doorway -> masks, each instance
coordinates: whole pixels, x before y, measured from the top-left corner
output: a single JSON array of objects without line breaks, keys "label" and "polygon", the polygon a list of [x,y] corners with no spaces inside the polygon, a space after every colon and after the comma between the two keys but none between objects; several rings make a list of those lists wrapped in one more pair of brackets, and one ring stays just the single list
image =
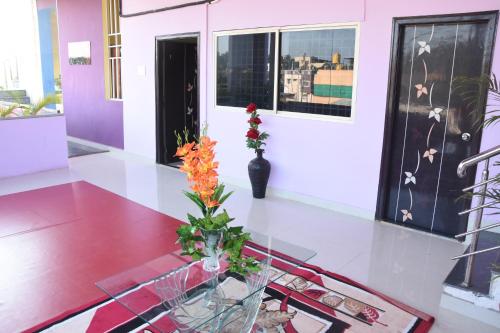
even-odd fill
[{"label": "doorway", "polygon": [[[484,117],[487,87],[472,84],[482,78],[489,77],[498,12],[481,13],[394,19],[387,108],[381,171],[376,218],[381,220],[416,228],[450,237],[465,231],[467,227],[467,216],[458,217],[458,213],[470,207],[470,200],[461,199],[462,189],[474,182],[475,170],[471,170],[466,178],[458,178],[456,173],[458,164],[464,159],[479,152],[481,140],[481,130],[477,125]],[[469,99],[471,95],[476,97],[474,103]]]},{"label": "doorway", "polygon": [[170,166],[177,167],[181,166],[181,161],[174,155],[177,148],[176,132],[182,134],[184,130],[188,131],[192,140],[199,135],[199,89],[198,72],[199,64],[198,60],[199,34],[185,34],[181,35],[156,37],[156,133],[157,163]]}]

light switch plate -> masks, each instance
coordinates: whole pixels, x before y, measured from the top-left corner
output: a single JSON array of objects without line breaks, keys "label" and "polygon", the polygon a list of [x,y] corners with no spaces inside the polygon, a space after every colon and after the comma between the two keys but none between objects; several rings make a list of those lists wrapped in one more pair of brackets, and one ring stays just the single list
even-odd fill
[{"label": "light switch plate", "polygon": [[145,77],[146,75],[146,69],[145,65],[141,65],[137,66],[137,75],[140,76]]}]

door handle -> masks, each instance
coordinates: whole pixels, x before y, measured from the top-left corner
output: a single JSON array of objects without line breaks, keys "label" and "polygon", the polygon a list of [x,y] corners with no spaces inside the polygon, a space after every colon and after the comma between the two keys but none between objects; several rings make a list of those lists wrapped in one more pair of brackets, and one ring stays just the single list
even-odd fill
[{"label": "door handle", "polygon": [[462,133],[461,136],[462,140],[466,142],[469,142],[471,139],[471,134],[466,132],[464,133]]}]

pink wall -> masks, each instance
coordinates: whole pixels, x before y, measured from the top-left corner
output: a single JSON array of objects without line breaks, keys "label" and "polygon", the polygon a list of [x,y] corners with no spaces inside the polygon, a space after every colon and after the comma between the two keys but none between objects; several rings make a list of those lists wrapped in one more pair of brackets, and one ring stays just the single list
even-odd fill
[{"label": "pink wall", "polygon": [[[120,148],[123,148],[123,107],[121,101],[110,101],[105,99],[104,72],[103,29],[102,18],[102,0],[57,0],[58,9],[62,86],[64,101],[64,110],[67,120],[68,135]],[[91,65],[69,65],[68,58],[68,42],[77,42],[80,41],[91,41]]]},{"label": "pink wall", "polygon": [[48,117],[22,118],[15,118],[8,120],[0,120],[0,142],[3,142],[0,157],[0,178],[32,173],[53,169],[67,167],[68,163],[67,150],[65,116],[46,116]]},{"label": "pink wall", "polygon": [[[204,55],[206,54],[205,21],[205,6],[197,6],[156,14],[122,19],[123,54],[128,56],[123,58],[123,68],[122,72],[123,80],[124,112],[125,150],[154,159],[156,158],[155,119],[155,36],[195,32],[201,32],[200,43],[200,82],[202,82],[200,89],[200,101],[202,118],[205,113],[206,89],[203,83],[206,82],[206,64]],[[146,68],[146,76],[137,75],[138,66]],[[124,1],[124,7],[129,5]],[[156,0],[152,2],[162,3]]]},{"label": "pink wall", "polygon": [[139,12],[160,8],[169,7],[181,4],[188,2],[194,2],[191,0],[150,0],[146,1],[123,1],[122,8],[124,14],[134,13]]},{"label": "pink wall", "polygon": [[[431,0],[413,1],[391,0],[353,0],[348,2],[333,0],[311,0],[305,9],[303,2],[282,0],[222,0],[208,7],[208,23],[206,19],[206,5],[121,20],[124,40],[124,87],[125,149],[138,154],[155,158],[154,37],[160,35],[199,31],[202,39],[201,58],[201,88],[202,113],[210,125],[209,132],[219,143],[217,150],[222,176],[233,181],[248,183],[247,164],[253,155],[245,147],[246,116],[244,112],[221,111],[214,107],[212,57],[212,32],[223,30],[292,25],[349,22],[360,22],[360,44],[356,115],[353,124],[325,121],[290,118],[282,116],[263,116],[266,131],[272,133],[265,153],[273,167],[270,183],[272,188],[295,194],[308,196],[336,204],[344,209],[365,216],[373,216],[376,205],[385,114],[392,25],[392,17],[498,10],[500,6],[499,0]],[[165,1],[155,0],[148,8],[140,0],[124,0],[124,6],[129,8],[151,9],[163,6]],[[484,136],[483,149],[499,143],[498,135],[489,130]],[[500,55],[494,57],[493,70],[500,74]],[[147,76],[137,77],[137,66],[146,66]],[[204,47],[208,35],[208,53]],[[206,81],[208,90],[203,86]]]}]

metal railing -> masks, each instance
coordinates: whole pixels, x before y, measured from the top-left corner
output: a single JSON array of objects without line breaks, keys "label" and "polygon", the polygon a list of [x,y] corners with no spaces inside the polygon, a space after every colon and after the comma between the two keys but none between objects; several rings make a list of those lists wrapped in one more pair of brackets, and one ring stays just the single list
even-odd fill
[{"label": "metal railing", "polygon": [[491,183],[500,181],[500,176],[490,177],[489,173],[490,161],[491,158],[500,154],[500,145],[463,160],[458,166],[457,170],[457,174],[461,179],[466,175],[467,169],[476,165],[484,161],[484,168],[481,175],[481,181],[478,183],[463,189],[462,192],[476,191],[473,193],[479,197],[478,204],[474,207],[463,211],[459,213],[460,216],[468,214],[472,212],[476,212],[472,230],[459,234],[454,237],[458,239],[466,236],[471,235],[471,243],[468,252],[462,255],[457,256],[451,259],[455,260],[467,257],[465,276],[462,284],[465,288],[470,286],[472,269],[475,257],[475,255],[500,249],[500,245],[480,250],[477,250],[479,234],[482,231],[491,229],[496,227],[500,227],[500,223],[496,223],[483,227],[481,225],[484,209],[500,203],[500,200],[494,200],[489,202],[485,202],[488,187]]}]

